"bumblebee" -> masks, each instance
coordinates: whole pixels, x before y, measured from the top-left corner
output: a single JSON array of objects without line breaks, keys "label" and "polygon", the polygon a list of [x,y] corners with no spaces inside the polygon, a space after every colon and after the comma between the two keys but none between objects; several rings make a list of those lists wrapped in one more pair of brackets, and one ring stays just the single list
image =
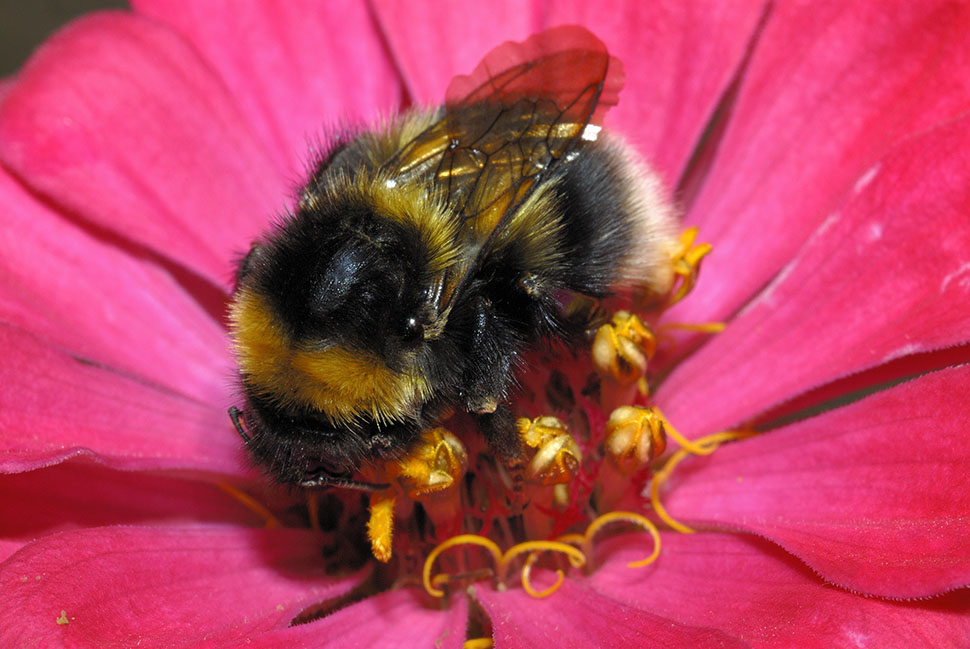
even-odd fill
[{"label": "bumblebee", "polygon": [[231,332],[245,403],[230,413],[254,460],[279,481],[304,487],[341,486],[375,490],[387,486],[362,481],[361,468],[408,456],[422,432],[436,427],[457,411],[466,411],[494,456],[509,467],[524,462],[523,449],[510,403],[525,354],[544,345],[570,341],[587,329],[592,309],[575,307],[641,287],[662,294],[673,282],[668,251],[675,241],[675,219],[657,183],[620,139],[600,131],[606,110],[616,103],[623,83],[622,66],[596,37],[581,27],[567,26],[547,30],[521,43],[505,43],[488,54],[472,74],[453,79],[441,110],[409,112],[373,130],[342,138],[320,159],[293,212],[257,241],[240,264],[230,309]]}]

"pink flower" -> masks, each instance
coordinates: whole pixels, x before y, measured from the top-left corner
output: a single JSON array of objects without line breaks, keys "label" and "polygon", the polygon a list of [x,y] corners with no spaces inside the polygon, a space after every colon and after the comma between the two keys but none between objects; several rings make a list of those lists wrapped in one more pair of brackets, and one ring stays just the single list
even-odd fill
[{"label": "pink flower", "polygon": [[[472,601],[489,618],[497,647],[679,646],[692,647],[966,647],[970,639],[970,542],[970,335],[970,8],[954,3],[653,3],[494,5],[483,3],[193,3],[143,0],[133,13],[100,14],[75,22],[42,46],[17,77],[0,85],[0,349],[0,644],[4,647],[461,647]],[[304,528],[272,529],[215,484],[260,488],[226,416],[232,373],[223,320],[233,257],[282,209],[303,174],[308,142],[325,125],[370,120],[401,104],[438,102],[453,74],[467,71],[494,45],[558,23],[581,23],[600,36],[627,67],[627,87],[607,121],[649,158],[714,249],[696,289],[670,316],[684,322],[726,320],[728,328],[675,365],[654,398],[669,420],[693,438],[746,423],[771,431],[681,464],[663,493],[667,510],[703,534],[664,532],[661,559],[645,569],[625,567],[645,554],[642,535],[624,535],[599,545],[595,572],[571,576],[553,597],[535,600],[515,585],[502,593],[483,583],[439,609],[427,607],[422,592],[404,587],[369,597],[309,623],[289,626],[295,616],[361,585],[369,570],[330,575],[318,535]]]}]

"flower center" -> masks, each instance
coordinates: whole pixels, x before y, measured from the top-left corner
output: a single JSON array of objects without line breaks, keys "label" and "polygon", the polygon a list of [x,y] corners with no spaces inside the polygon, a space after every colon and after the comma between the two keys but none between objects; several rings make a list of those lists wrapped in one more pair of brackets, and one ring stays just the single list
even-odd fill
[{"label": "flower center", "polygon": [[[714,333],[724,328],[718,323],[653,325],[665,310],[685,297],[695,285],[702,258],[711,250],[708,244],[695,245],[696,228],[683,234],[678,248],[670,253],[675,280],[666,294],[629,296],[626,309],[616,308],[591,337],[590,350],[543,352],[528,360],[515,410],[533,415],[515,422],[526,458],[514,464],[497,460],[480,435],[455,433],[442,427],[427,431],[406,457],[362,470],[367,481],[389,487],[369,494],[363,504],[358,493],[310,497],[309,522],[317,530],[325,519],[335,532],[335,540],[366,547],[379,562],[377,589],[408,582],[420,582],[431,596],[440,598],[473,582],[492,580],[498,588],[510,587],[509,579],[517,572],[524,590],[536,597],[548,597],[561,585],[566,570],[595,569],[594,541],[605,527],[644,530],[644,559],[628,564],[632,569],[652,563],[661,554],[661,538],[656,526],[647,515],[643,494],[649,490],[654,516],[675,531],[690,533],[694,530],[671,517],[660,502],[661,487],[687,455],[710,455],[723,443],[752,435],[748,432],[722,432],[690,442],[649,402],[648,369],[656,354],[667,351],[673,329]],[[550,569],[555,578],[541,589],[533,584],[533,570],[538,564]],[[474,429],[474,423],[457,413],[446,424],[460,433]],[[366,516],[366,539],[346,535],[356,525]],[[680,447],[662,461],[669,437]],[[619,304],[598,304],[598,312],[606,314]],[[348,553],[333,551],[334,562],[346,561]],[[280,524],[266,511],[267,524]]]}]

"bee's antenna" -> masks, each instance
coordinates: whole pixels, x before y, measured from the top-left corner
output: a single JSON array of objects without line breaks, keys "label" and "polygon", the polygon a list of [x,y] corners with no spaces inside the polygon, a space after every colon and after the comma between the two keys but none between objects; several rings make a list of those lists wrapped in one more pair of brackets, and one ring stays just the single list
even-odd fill
[{"label": "bee's antenna", "polygon": [[233,406],[229,408],[228,413],[232,421],[237,432],[247,445],[251,442],[251,438],[245,431],[240,420],[241,410]]}]

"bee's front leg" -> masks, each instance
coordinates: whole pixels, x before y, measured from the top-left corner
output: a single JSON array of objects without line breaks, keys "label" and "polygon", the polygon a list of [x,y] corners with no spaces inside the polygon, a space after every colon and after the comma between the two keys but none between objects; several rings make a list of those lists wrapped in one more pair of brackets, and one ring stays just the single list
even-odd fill
[{"label": "bee's front leg", "polygon": [[475,299],[471,334],[467,351],[462,390],[462,398],[469,412],[476,415],[487,415],[495,412],[500,404],[506,400],[508,388],[512,378],[513,363],[519,344],[508,321],[489,298],[480,296]]}]

